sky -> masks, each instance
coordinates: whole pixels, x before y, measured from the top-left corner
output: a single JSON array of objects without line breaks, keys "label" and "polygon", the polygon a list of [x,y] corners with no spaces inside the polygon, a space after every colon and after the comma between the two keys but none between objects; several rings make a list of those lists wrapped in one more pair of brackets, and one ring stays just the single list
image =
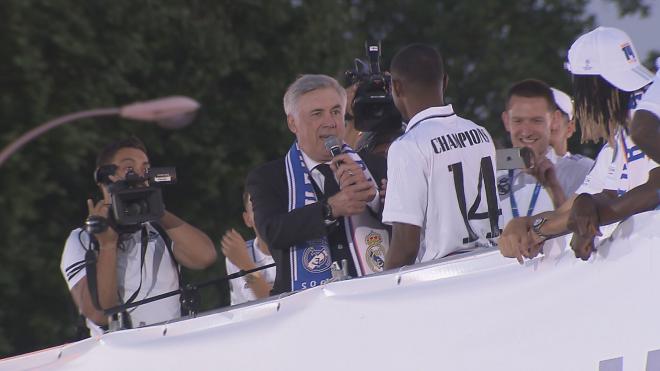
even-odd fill
[{"label": "sky", "polygon": [[646,59],[648,53],[652,50],[660,51],[660,20],[660,1],[654,0],[649,1],[651,8],[649,16],[644,19],[637,15],[620,18],[617,7],[613,3],[603,0],[592,0],[587,8],[588,12],[596,16],[596,24],[603,26],[616,27],[626,32],[632,40],[642,60]]}]

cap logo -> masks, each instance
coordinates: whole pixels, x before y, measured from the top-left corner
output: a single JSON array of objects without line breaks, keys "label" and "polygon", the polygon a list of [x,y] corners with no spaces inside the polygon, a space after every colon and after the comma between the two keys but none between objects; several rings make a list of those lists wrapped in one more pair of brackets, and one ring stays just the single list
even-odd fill
[{"label": "cap logo", "polygon": [[636,63],[637,61],[636,57],[633,51],[632,46],[628,43],[626,43],[622,45],[621,49],[625,55],[626,59],[629,63]]},{"label": "cap logo", "polygon": [[584,67],[583,65],[583,70],[587,71],[592,69],[591,63],[590,59],[586,59],[585,62]]}]

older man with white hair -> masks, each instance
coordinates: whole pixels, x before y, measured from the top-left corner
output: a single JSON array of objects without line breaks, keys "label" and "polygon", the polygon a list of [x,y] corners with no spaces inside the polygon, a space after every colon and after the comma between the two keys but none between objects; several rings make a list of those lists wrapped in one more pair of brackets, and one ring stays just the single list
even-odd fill
[{"label": "older man with white hair", "polygon": [[[389,237],[387,230],[375,217],[381,208],[377,186],[386,175],[385,159],[377,156],[361,158],[348,145],[340,143],[338,138],[344,138],[344,119],[346,104],[346,92],[335,79],[324,75],[303,75],[289,86],[283,100],[288,127],[296,138],[285,157],[267,163],[252,170],[247,179],[247,189],[252,199],[256,229],[268,245],[276,265],[276,276],[272,294],[299,290],[320,285],[332,279],[331,266],[336,262],[344,267],[352,277],[382,271]],[[327,147],[333,140],[342,153],[334,156]]]},{"label": "older man with white hair", "polygon": [[[660,159],[660,155],[647,156],[641,149],[652,151],[658,146],[654,143],[640,147],[629,134],[631,109],[636,103],[636,97],[650,85],[639,104],[632,127],[636,129],[651,129],[651,134],[658,125],[658,115],[660,104],[660,95],[654,82],[659,79],[640,63],[633,43],[625,32],[614,28],[599,27],[594,30],[580,36],[569,49],[567,67],[572,74],[575,94],[575,112],[584,140],[607,140],[606,144],[598,155],[596,164],[574,196],[554,211],[514,219],[507,224],[499,241],[499,248],[504,256],[517,258],[521,263],[524,258],[532,258],[538,254],[545,240],[555,235],[573,232],[571,246],[577,257],[585,260],[589,259],[596,243],[595,237],[601,234],[600,227],[620,221],[634,214],[656,209],[660,202],[660,167],[654,159]],[[644,136],[642,130],[634,133],[637,141]]]}]

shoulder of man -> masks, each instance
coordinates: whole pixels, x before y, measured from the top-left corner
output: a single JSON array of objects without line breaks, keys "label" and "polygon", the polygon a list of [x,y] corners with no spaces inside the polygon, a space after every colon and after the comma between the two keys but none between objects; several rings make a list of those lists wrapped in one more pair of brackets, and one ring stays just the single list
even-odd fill
[{"label": "shoulder of man", "polygon": [[280,172],[284,172],[285,168],[285,158],[278,158],[278,159],[266,162],[259,165],[250,170],[248,174],[248,178],[257,176],[267,175]]},{"label": "shoulder of man", "polygon": [[70,233],[65,243],[60,262],[60,269],[70,288],[71,288],[85,275],[84,266],[85,257],[87,250],[91,247],[89,234],[81,228],[77,228]]},{"label": "shoulder of man", "polygon": [[86,249],[90,243],[90,235],[86,231],[81,228],[77,228],[72,230],[66,240],[64,248],[65,251],[72,250],[81,250],[83,253],[86,252]]},{"label": "shoulder of man", "polygon": [[573,154],[560,158],[557,162],[557,167],[565,167],[568,171],[572,172],[581,173],[583,172],[588,173],[593,166],[594,160],[588,157],[578,154]]},{"label": "shoulder of man", "polygon": [[255,188],[262,189],[263,185],[267,184],[271,186],[277,183],[280,183],[286,186],[286,171],[285,158],[280,158],[258,165],[249,171],[245,181],[248,192],[252,193]]}]

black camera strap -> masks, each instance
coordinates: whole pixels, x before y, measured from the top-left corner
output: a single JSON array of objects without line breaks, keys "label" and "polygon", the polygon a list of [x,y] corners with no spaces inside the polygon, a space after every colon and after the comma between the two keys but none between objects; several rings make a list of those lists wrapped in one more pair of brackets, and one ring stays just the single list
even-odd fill
[{"label": "black camera strap", "polygon": [[88,289],[91,299],[92,303],[97,310],[104,311],[100,306],[98,296],[97,283],[96,264],[97,260],[96,251],[94,251],[98,249],[98,243],[94,237],[90,233],[92,248],[86,250],[85,259],[86,273]]},{"label": "black camera strap", "polygon": [[179,287],[183,287],[183,284],[180,269],[180,265],[177,260],[173,252],[173,242],[167,233],[164,227],[157,222],[149,223],[159,234],[165,243],[167,250],[172,261],[175,267],[179,284]]},{"label": "black camera strap", "polygon": [[[141,244],[140,257],[141,255],[140,264],[140,282],[138,287],[136,290],[129,298],[126,302],[126,304],[132,303],[140,292],[143,281],[143,277],[142,273],[144,266],[146,253],[148,245],[149,239],[149,235],[147,230],[146,225],[142,225],[141,230]],[[121,296],[119,299],[121,300]]]}]

